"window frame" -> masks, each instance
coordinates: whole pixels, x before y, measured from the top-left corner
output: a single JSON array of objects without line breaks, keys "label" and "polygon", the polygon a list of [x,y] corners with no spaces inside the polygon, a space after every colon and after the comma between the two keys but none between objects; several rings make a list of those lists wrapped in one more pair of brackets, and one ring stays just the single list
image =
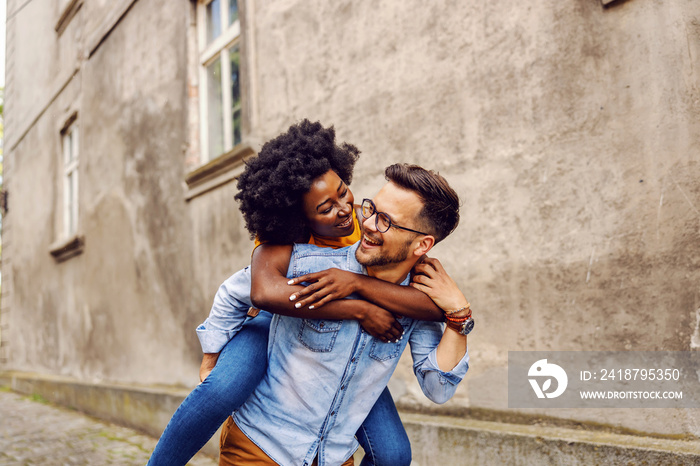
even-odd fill
[{"label": "window frame", "polygon": [[[241,141],[234,145],[233,134],[234,133],[231,82],[230,49],[238,47],[239,54],[242,54],[241,14],[239,3],[238,8],[239,14],[237,19],[229,26],[229,0],[219,0],[219,13],[221,33],[209,43],[207,43],[207,6],[215,0],[206,0],[197,3],[197,34],[199,78],[200,156],[202,163],[207,163],[229,152],[242,143],[243,130],[242,126],[243,115],[241,121],[241,128],[237,128],[241,136]],[[213,63],[219,58],[221,65],[222,117],[223,147],[221,153],[212,153],[210,147],[209,97],[207,67]],[[240,105],[238,109],[242,115],[245,107],[244,101],[245,95],[241,88],[241,68],[239,64],[239,83]]]},{"label": "window frame", "polygon": [[60,155],[60,169],[57,174],[57,184],[62,187],[61,205],[54,206],[61,213],[60,224],[56,224],[58,240],[49,246],[49,252],[57,262],[62,262],[83,252],[85,243],[84,237],[80,232],[79,186],[80,134],[77,112],[74,112],[65,122],[59,131],[58,148]]},{"label": "window frame", "polygon": [[63,237],[68,238],[77,234],[79,223],[79,208],[78,203],[79,181],[79,128],[76,122],[72,121],[61,134],[62,144],[63,174]]}]

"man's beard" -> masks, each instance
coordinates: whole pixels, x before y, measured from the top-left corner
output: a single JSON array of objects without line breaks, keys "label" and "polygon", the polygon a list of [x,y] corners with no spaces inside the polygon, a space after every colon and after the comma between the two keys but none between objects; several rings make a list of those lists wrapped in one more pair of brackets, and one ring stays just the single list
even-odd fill
[{"label": "man's beard", "polygon": [[409,254],[409,247],[412,241],[407,241],[393,254],[382,253],[373,255],[363,256],[361,258],[361,244],[357,249],[355,254],[357,259],[360,264],[366,267],[379,267],[402,262],[406,260]]}]

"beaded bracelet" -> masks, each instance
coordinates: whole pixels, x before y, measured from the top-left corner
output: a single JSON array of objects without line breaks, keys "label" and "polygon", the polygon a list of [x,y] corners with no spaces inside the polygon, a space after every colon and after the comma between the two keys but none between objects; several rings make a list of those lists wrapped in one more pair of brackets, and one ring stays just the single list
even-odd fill
[{"label": "beaded bracelet", "polygon": [[445,315],[451,315],[459,313],[465,310],[470,308],[470,304],[467,304],[467,305],[461,308],[451,311],[445,311]]},{"label": "beaded bracelet", "polygon": [[466,309],[467,313],[463,316],[460,317],[470,317],[471,317],[472,313],[472,309],[470,307],[466,306],[461,309],[459,309],[455,312],[445,312],[445,318],[448,319],[457,319],[461,318],[459,317],[454,315],[458,313],[457,312],[464,311]]}]

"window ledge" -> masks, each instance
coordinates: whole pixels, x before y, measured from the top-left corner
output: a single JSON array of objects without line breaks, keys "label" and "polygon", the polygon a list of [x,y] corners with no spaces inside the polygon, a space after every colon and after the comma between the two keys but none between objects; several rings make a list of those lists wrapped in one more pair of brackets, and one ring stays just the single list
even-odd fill
[{"label": "window ledge", "polygon": [[255,155],[255,152],[249,144],[240,144],[230,151],[216,158],[192,171],[186,175],[185,180],[187,187],[186,200],[188,201],[204,193],[233,180],[239,176],[243,170],[245,160]]},{"label": "window ledge", "polygon": [[83,252],[85,244],[84,235],[75,235],[66,239],[57,241],[50,246],[49,252],[57,262],[62,262]]}]

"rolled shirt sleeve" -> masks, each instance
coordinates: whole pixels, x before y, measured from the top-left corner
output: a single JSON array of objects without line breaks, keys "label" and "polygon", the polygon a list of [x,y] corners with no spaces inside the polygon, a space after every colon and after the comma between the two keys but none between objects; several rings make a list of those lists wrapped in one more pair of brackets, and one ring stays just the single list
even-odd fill
[{"label": "rolled shirt sleeve", "polygon": [[444,330],[444,324],[437,322],[429,322],[419,321],[409,339],[414,365],[414,371],[423,392],[431,401],[441,404],[449,400],[454,394],[458,385],[467,373],[469,366],[469,360],[468,349],[454,368],[447,372],[440,370],[437,363],[436,351]]},{"label": "rolled shirt sleeve", "polygon": [[251,279],[249,266],[232,275],[219,287],[208,317],[196,330],[202,349],[204,353],[218,353],[239,330],[249,318],[247,313],[252,304],[250,299]]}]

